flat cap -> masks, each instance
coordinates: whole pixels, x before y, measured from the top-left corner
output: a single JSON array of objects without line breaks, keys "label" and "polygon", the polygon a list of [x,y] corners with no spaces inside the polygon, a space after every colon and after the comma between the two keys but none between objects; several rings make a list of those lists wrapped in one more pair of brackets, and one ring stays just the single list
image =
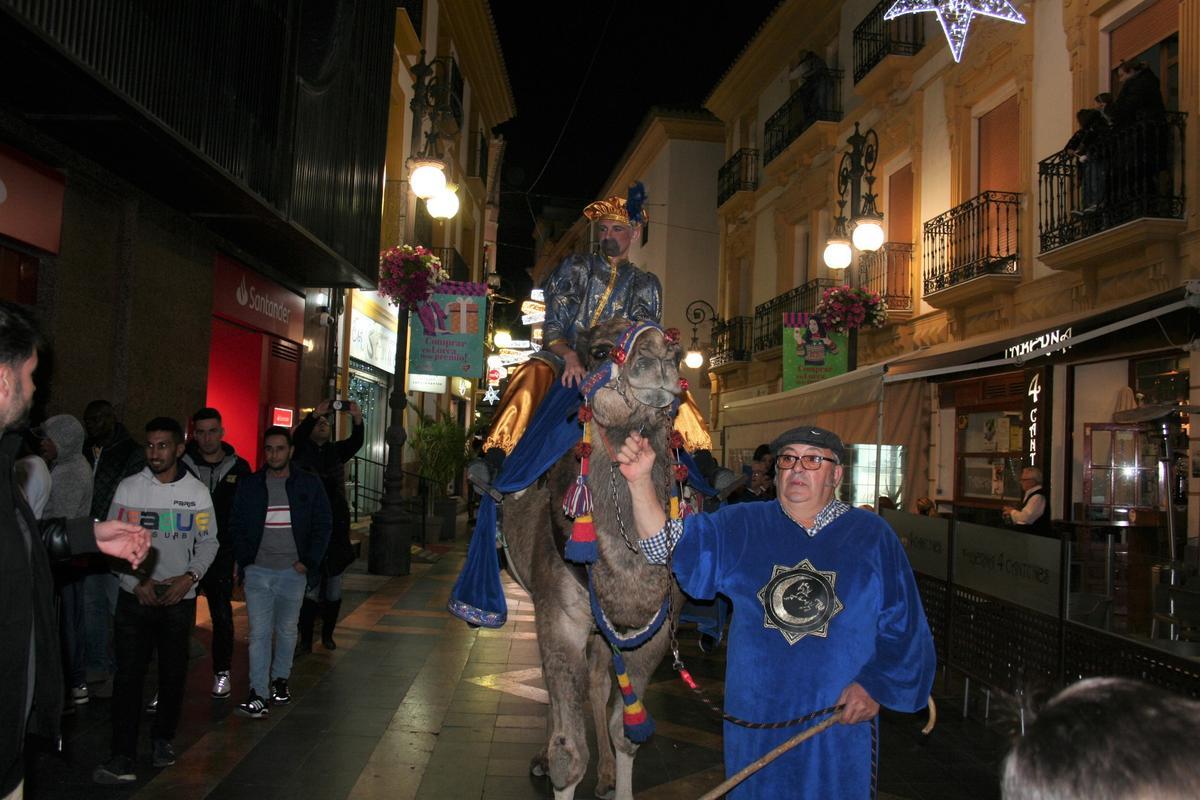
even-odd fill
[{"label": "flat cap", "polygon": [[784,432],[774,439],[770,446],[771,453],[777,455],[786,445],[809,445],[832,451],[838,460],[839,464],[845,462],[845,448],[839,436],[831,431],[822,428],[811,426],[800,426]]}]

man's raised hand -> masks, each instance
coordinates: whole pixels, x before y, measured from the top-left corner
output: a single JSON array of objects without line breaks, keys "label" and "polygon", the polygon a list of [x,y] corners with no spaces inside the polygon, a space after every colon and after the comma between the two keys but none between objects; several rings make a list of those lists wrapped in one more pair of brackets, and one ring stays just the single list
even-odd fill
[{"label": "man's raised hand", "polygon": [[648,439],[635,431],[630,434],[621,446],[617,454],[617,459],[621,473],[630,484],[638,483],[649,479],[656,457],[655,453]]}]

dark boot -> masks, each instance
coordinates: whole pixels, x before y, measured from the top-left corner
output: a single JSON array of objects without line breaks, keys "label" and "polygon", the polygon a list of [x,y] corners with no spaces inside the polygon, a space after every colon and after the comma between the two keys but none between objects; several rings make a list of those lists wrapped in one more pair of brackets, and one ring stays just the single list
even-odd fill
[{"label": "dark boot", "polygon": [[322,622],[322,645],[327,650],[334,650],[337,646],[333,638],[333,634],[338,618],[342,601],[340,599],[333,601],[326,601],[321,604]]},{"label": "dark boot", "polygon": [[298,624],[299,638],[297,646],[297,652],[306,654],[312,652],[312,644],[315,621],[319,607],[317,602],[306,597],[303,601],[300,612]]}]

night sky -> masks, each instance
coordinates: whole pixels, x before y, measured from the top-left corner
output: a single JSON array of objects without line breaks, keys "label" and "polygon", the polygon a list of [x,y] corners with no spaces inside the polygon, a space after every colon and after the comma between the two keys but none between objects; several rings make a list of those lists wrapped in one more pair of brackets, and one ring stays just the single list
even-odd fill
[{"label": "night sky", "polygon": [[508,141],[502,173],[498,268],[504,279],[504,292],[519,297],[528,296],[529,279],[526,273],[533,261],[532,218],[547,203],[580,209],[595,198],[652,105],[698,108],[777,4],[778,0],[698,1],[646,0],[642,2],[572,3],[531,0],[493,0],[491,4],[515,98],[518,116],[496,129]]}]

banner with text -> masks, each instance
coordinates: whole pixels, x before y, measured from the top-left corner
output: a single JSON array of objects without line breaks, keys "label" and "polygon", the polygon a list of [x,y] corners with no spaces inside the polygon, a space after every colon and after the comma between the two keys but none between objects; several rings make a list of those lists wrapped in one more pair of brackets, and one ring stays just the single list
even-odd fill
[{"label": "banner with text", "polygon": [[783,317],[782,362],[782,387],[785,391],[845,373],[848,368],[848,335],[826,331],[824,324],[816,315],[796,312],[784,312]]},{"label": "banner with text", "polygon": [[410,317],[409,371],[413,373],[469,378],[482,377],[484,373],[484,345],[486,322],[486,283],[447,282],[440,285],[428,301],[420,305]]}]

